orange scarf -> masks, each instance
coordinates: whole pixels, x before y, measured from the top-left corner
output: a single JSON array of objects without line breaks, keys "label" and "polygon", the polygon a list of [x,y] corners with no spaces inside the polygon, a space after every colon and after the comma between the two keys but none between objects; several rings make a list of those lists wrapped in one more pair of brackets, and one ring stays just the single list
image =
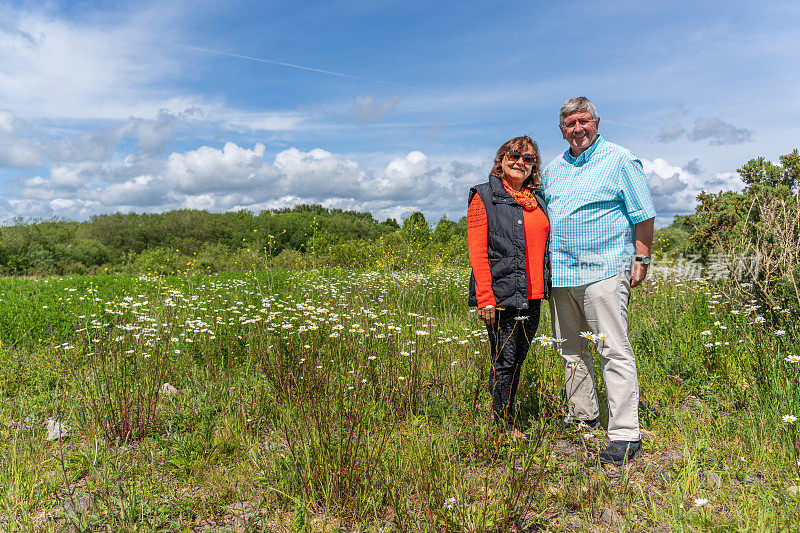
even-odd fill
[{"label": "orange scarf", "polygon": [[522,187],[520,191],[515,190],[507,183],[505,179],[500,179],[508,193],[527,211],[532,211],[538,208],[538,204],[531,190],[527,187]]}]

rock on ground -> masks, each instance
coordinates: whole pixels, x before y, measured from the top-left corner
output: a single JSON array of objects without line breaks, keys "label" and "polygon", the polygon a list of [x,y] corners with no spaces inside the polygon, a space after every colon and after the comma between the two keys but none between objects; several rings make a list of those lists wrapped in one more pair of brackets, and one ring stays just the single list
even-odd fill
[{"label": "rock on ground", "polygon": [[56,420],[52,419],[47,419],[47,440],[51,441],[68,436],[69,432],[69,428],[60,422]]},{"label": "rock on ground", "polygon": [[722,486],[722,482],[721,477],[717,473],[709,471],[703,471],[703,478],[704,482],[708,487],[715,488],[719,488]]}]

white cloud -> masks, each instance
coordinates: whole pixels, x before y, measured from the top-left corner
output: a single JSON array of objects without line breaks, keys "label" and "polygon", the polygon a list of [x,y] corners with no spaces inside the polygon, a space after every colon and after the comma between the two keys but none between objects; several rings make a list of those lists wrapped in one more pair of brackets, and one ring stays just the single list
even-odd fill
[{"label": "white cloud", "polygon": [[705,177],[698,172],[691,171],[699,169],[699,161],[695,160],[683,168],[671,165],[665,159],[657,158],[652,161],[642,160],[643,166],[647,177],[657,214],[657,222],[659,226],[669,224],[675,215],[693,213],[696,205],[696,198],[701,191],[718,192],[741,189],[743,184],[737,174],[724,172],[712,174],[711,178]]},{"label": "white cloud", "polygon": [[308,152],[302,152],[294,147],[276,154],[274,166],[281,174],[279,190],[285,194],[295,194],[320,200],[332,196],[349,196],[359,193],[365,174],[359,167],[358,163],[346,159],[342,159],[322,149],[314,149]]},{"label": "white cloud", "polygon": [[[130,157],[101,164],[93,162],[60,165],[52,168],[47,178],[38,176],[19,181],[20,187],[7,207],[8,215],[60,216],[78,218],[98,213],[135,210],[155,212],[178,208],[204,209],[218,211],[243,209],[258,210],[269,207],[290,206],[300,203],[318,203],[331,207],[370,211],[381,217],[404,216],[415,210],[459,213],[464,209],[467,187],[482,180],[476,166],[454,161],[447,170],[437,166],[432,168],[429,158],[418,150],[392,159],[381,169],[364,169],[356,162],[321,149],[313,149],[307,152],[292,148],[279,152],[272,163],[264,160],[265,146],[258,142],[252,149],[227,142],[221,149],[207,146],[184,152],[174,152],[163,162],[145,157]],[[140,174],[134,172],[139,169],[151,170]]]},{"label": "white cloud", "polygon": [[0,61],[4,66],[0,79],[0,94],[6,106],[16,113],[24,112],[32,116],[75,118],[122,118],[149,108],[149,114],[155,114],[161,106],[157,95],[146,100],[138,99],[169,75],[171,68],[177,74],[177,65],[167,59],[155,37],[167,26],[172,15],[168,9],[158,14],[154,12],[132,12],[123,23],[102,22],[95,24],[72,22],[39,12],[23,11],[16,13],[16,25],[9,30],[17,35],[28,35],[31,39],[15,38],[6,40],[0,51]]},{"label": "white cloud", "polygon": [[393,200],[400,200],[413,198],[419,201],[425,201],[428,194],[432,192],[435,186],[428,175],[429,171],[428,157],[420,151],[412,151],[404,157],[392,160],[385,168],[382,176],[377,177],[371,185],[370,190],[365,191],[370,198]]},{"label": "white cloud", "polygon": [[146,208],[152,206],[158,206],[163,203],[165,196],[162,184],[158,182],[157,177],[145,175],[146,176],[139,176],[130,181],[122,183],[116,183],[96,192],[101,205],[108,206],[133,205]]},{"label": "white cloud", "polygon": [[[74,218],[79,219],[83,219],[99,212],[101,206],[96,202],[91,200],[71,199],[55,199],[49,203],[50,212],[58,214],[60,217],[69,214]],[[126,212],[131,210],[120,207],[119,212]]]},{"label": "white cloud", "polygon": [[213,210],[216,206],[216,202],[214,196],[207,194],[202,194],[200,195],[187,196],[184,201],[184,206],[189,209],[206,210]]},{"label": "white cloud", "polygon": [[165,176],[165,181],[167,186],[180,192],[192,194],[262,186],[277,176],[265,166],[263,158],[265,146],[259,142],[251,151],[228,141],[221,150],[206,146],[184,153],[174,153],[169,156]]},{"label": "white cloud", "polygon": [[[176,121],[186,118],[184,110],[193,110],[196,116],[215,126],[240,131],[286,131],[303,127],[311,113],[307,111],[245,111],[228,106],[222,96],[211,94],[199,94],[185,88],[185,80],[198,66],[193,62],[202,60],[182,48],[166,44],[171,39],[180,40],[185,29],[187,4],[155,4],[127,11],[124,17],[93,11],[91,15],[73,19],[60,17],[46,8],[32,9],[7,7],[0,14],[5,23],[0,24],[0,100],[9,113],[30,121],[41,119],[52,121],[98,120],[127,121],[118,130],[103,132],[111,144],[121,136],[132,136],[145,151],[153,152],[162,149],[172,138]],[[96,151],[83,157],[62,155],[60,160],[101,159],[103,154]],[[10,127],[8,112],[0,112],[0,132]],[[29,160],[7,157],[16,166],[25,166]],[[130,117],[158,117],[154,122]],[[105,143],[93,143],[98,151]]]},{"label": "white cloud", "polygon": [[732,172],[717,172],[704,182],[704,190],[707,192],[715,193],[733,190],[740,190],[743,188],[744,184],[738,173]]},{"label": "white cloud", "polygon": [[708,140],[710,145],[729,145],[745,143],[751,140],[753,132],[749,129],[738,127],[730,123],[725,122],[716,117],[710,118],[699,118],[695,121],[693,130],[686,135],[690,141]]},{"label": "white cloud", "polygon": [[[358,162],[321,149],[302,151],[292,147],[277,153],[273,161],[265,160],[266,147],[259,142],[250,148],[227,142],[222,148],[203,146],[194,150],[172,153],[165,161],[143,156],[130,157],[101,164],[88,162],[54,166],[47,177],[38,176],[18,180],[18,191],[11,195],[4,210],[7,216],[63,216],[69,218],[84,218],[93,214],[132,210],[154,212],[183,208],[223,211],[245,209],[257,211],[265,208],[288,207],[301,203],[318,203],[327,207],[371,212],[378,218],[402,218],[417,210],[423,211],[433,222],[443,212],[456,219],[465,214],[467,190],[470,186],[485,181],[488,167],[460,161],[432,160],[424,152],[414,151],[392,158],[382,166],[364,168]],[[739,190],[743,185],[735,173],[702,174],[700,162],[695,160],[681,167],[659,158],[643,162],[658,214],[658,225],[668,224],[674,215],[692,213],[700,191]]]},{"label": "white cloud", "polygon": [[387,178],[401,182],[406,182],[427,172],[428,170],[428,158],[424,153],[417,151],[413,151],[404,157],[395,159],[386,167],[385,173]]},{"label": "white cloud", "polygon": [[236,131],[290,131],[302,127],[308,119],[308,115],[297,111],[281,112],[264,112],[246,113],[228,109],[221,105],[212,107],[210,118],[222,119],[226,128]]},{"label": "white cloud", "polygon": [[89,162],[96,164],[109,160],[127,139],[131,139],[139,145],[143,153],[133,154],[129,157],[140,160],[159,152],[173,139],[179,126],[188,127],[194,110],[190,109],[174,114],[162,109],[154,119],[133,117],[112,126],[90,127],[75,130],[71,126],[65,127],[54,126],[47,121],[24,120],[7,110],[0,110],[0,167],[17,168],[38,168],[48,164],[74,162]]},{"label": "white cloud", "polygon": [[694,158],[686,163],[682,168],[686,171],[692,174],[698,175],[702,173],[703,171],[698,158]]},{"label": "white cloud", "polygon": [[0,167],[25,168],[34,168],[40,166],[42,159],[40,150],[34,142],[25,137],[26,123],[8,110],[0,110]]},{"label": "white cloud", "polygon": [[33,218],[38,218],[51,215],[49,204],[33,199],[9,199],[5,204],[4,215],[7,222],[16,217]]},{"label": "white cloud", "polygon": [[[18,198],[12,200],[30,200],[49,201],[62,196],[61,194],[49,186],[49,181],[38,176],[29,181],[33,185],[23,187],[17,194]],[[25,208],[13,214],[20,216],[32,216]]]},{"label": "white cloud", "polygon": [[154,121],[133,117],[126,121],[113,132],[115,137],[127,137],[135,139],[139,146],[147,153],[159,152],[174,138],[177,125],[187,117],[192,117],[196,110],[192,108],[176,115],[165,109],[160,109]]},{"label": "white cloud", "polygon": [[14,140],[8,143],[4,143],[0,135],[0,167],[23,168],[35,168],[41,165],[42,161],[38,150],[28,142],[18,140]]},{"label": "white cloud", "polygon": [[6,110],[0,110],[0,132],[9,133],[13,133],[17,126],[18,120],[14,114]]},{"label": "white cloud", "polygon": [[57,166],[50,169],[50,178],[49,183],[57,187],[72,188],[76,188],[86,183],[90,180],[92,175],[98,171],[99,165],[93,162],[79,164],[73,167],[61,166]]},{"label": "white cloud", "polygon": [[398,96],[387,98],[378,103],[372,95],[365,97],[357,97],[354,108],[355,117],[357,124],[364,124],[377,121],[385,114],[391,111],[395,107],[399,100]]},{"label": "white cloud", "polygon": [[56,212],[59,211],[69,211],[80,205],[80,202],[71,199],[67,199],[57,198],[49,202],[49,205],[52,210]]},{"label": "white cloud", "polygon": [[46,160],[63,162],[76,161],[103,161],[111,156],[118,141],[118,137],[109,131],[94,131],[90,130],[80,134],[59,139],[47,139],[38,143],[41,157]]},{"label": "white cloud", "polygon": [[675,141],[685,133],[685,129],[681,126],[672,124],[674,125],[666,125],[662,126],[658,135],[658,140],[665,143]]},{"label": "white cloud", "polygon": [[46,185],[50,182],[40,176],[36,176],[31,178],[24,180],[24,185],[30,187],[41,187]]},{"label": "white cloud", "polygon": [[160,175],[163,171],[165,164],[164,160],[142,152],[138,152],[121,158],[113,158],[102,165],[102,177],[103,181],[111,183],[122,183],[142,175]]}]

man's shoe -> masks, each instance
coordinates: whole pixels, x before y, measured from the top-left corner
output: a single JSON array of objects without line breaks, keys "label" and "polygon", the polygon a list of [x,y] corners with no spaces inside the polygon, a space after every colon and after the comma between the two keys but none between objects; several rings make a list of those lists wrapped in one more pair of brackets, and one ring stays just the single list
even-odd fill
[{"label": "man's shoe", "polygon": [[562,431],[567,432],[577,429],[584,429],[595,430],[600,427],[600,422],[598,418],[585,421],[569,416],[565,417],[556,419],[555,424],[556,428]]},{"label": "man's shoe", "polygon": [[598,459],[601,464],[611,464],[617,466],[622,466],[626,461],[631,459],[640,451],[641,447],[640,441],[611,441],[609,446],[598,454]]}]

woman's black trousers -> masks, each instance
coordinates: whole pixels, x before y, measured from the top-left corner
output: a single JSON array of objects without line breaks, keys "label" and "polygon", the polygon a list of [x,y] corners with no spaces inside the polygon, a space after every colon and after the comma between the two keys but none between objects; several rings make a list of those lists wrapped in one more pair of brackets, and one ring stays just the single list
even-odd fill
[{"label": "woman's black trousers", "polygon": [[502,310],[497,310],[494,324],[487,326],[489,340],[491,348],[491,366],[489,382],[490,393],[492,397],[492,410],[495,424],[500,424],[503,430],[512,430],[514,426],[514,401],[521,373],[521,368],[539,324],[541,299],[531,299],[527,309],[506,308]]}]

